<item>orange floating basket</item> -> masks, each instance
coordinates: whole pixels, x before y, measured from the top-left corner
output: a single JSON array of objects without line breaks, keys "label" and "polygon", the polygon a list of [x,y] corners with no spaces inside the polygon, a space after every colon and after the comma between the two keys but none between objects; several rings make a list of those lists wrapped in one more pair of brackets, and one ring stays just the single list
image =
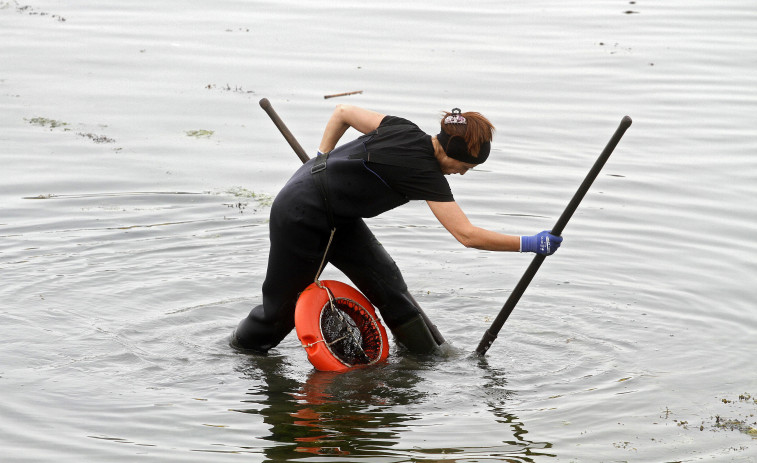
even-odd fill
[{"label": "orange floating basket", "polygon": [[367,298],[354,288],[342,282],[331,280],[325,280],[309,285],[300,296],[297,302],[295,312],[295,323],[297,335],[308,355],[308,359],[315,368],[322,371],[345,371],[354,367],[373,364],[385,360],[388,356],[388,342],[386,330],[376,315],[375,309]]}]

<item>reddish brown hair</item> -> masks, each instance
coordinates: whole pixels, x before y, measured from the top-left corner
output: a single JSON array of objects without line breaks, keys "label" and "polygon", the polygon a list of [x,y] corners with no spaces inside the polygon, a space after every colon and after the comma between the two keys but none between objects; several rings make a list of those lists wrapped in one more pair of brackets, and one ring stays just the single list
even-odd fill
[{"label": "reddish brown hair", "polygon": [[466,120],[467,124],[445,124],[444,119],[453,113],[448,112],[444,112],[441,121],[441,127],[444,132],[451,136],[457,136],[462,137],[465,141],[469,152],[473,157],[478,157],[481,145],[486,142],[492,141],[495,128],[491,122],[481,114],[477,112],[466,112],[461,114]]}]

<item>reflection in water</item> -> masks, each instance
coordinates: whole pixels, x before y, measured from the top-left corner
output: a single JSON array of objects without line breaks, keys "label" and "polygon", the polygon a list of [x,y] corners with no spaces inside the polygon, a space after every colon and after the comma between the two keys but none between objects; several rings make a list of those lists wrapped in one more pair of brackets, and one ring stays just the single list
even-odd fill
[{"label": "reflection in water", "polygon": [[[495,414],[491,426],[478,432],[465,429],[464,417],[455,417],[455,408],[447,409],[442,423],[425,424],[423,414],[414,410],[430,411],[428,404],[445,392],[436,390],[427,377],[428,370],[450,366],[431,363],[424,365],[413,361],[362,368],[342,373],[311,371],[303,381],[297,379],[283,356],[251,356],[241,369],[246,376],[256,383],[243,401],[248,407],[235,411],[261,415],[271,434],[259,438],[274,444],[261,450],[270,461],[302,460],[314,455],[330,455],[330,460],[345,461],[382,457],[382,461],[405,461],[409,458],[421,458],[425,461],[463,461],[492,459],[497,461],[530,462],[537,456],[555,456],[541,451],[551,447],[550,443],[529,441],[524,424],[517,417],[506,411],[509,396],[503,372],[490,368],[485,359],[478,360],[483,376],[470,379],[479,386],[471,388],[474,397],[480,398],[481,407]],[[434,448],[406,445],[407,431],[409,427],[425,441],[424,433],[431,433],[428,440],[439,441],[439,435],[450,435],[451,428],[457,438],[446,446]],[[469,409],[470,399],[461,397],[459,406]]]},{"label": "reflection in water", "polygon": [[259,384],[247,393],[251,396],[243,401],[248,404],[255,404],[253,408],[239,411],[260,414],[266,424],[270,426],[270,435],[261,438],[276,443],[263,451],[271,461],[281,461],[290,458],[302,458],[303,454],[320,454],[362,456],[383,454],[400,439],[398,434],[408,421],[416,419],[412,414],[398,413],[396,407],[418,402],[423,396],[412,386],[421,380],[411,371],[390,371],[388,366],[360,369],[342,373],[311,371],[304,382],[292,378],[283,357],[273,356],[264,357],[253,356],[244,373]]},{"label": "reflection in water", "polygon": [[529,457],[536,456],[557,457],[555,454],[541,452],[541,450],[553,448],[551,442],[537,442],[527,439],[527,431],[524,424],[514,415],[506,411],[505,402],[513,393],[506,388],[507,382],[505,372],[489,365],[487,357],[473,354],[483,373],[484,384],[483,389],[486,394],[486,402],[492,412],[497,418],[498,423],[508,426],[513,433],[513,440],[503,440],[503,443],[516,447],[522,447],[525,458],[511,461],[534,461]]}]

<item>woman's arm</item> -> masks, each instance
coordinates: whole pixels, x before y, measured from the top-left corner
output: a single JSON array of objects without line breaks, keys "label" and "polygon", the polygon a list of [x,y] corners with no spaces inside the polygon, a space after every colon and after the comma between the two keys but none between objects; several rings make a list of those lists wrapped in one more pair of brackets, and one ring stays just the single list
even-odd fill
[{"label": "woman's arm", "polygon": [[427,201],[430,208],[441,224],[464,246],[478,249],[496,251],[511,251],[516,252],[520,250],[520,236],[507,235],[484,229],[473,225],[456,202],[443,202]]},{"label": "woman's arm", "polygon": [[350,105],[339,104],[335,109],[327,123],[319,149],[320,152],[327,153],[333,150],[339,140],[350,126],[364,134],[373,131],[378,127],[385,115],[373,111]]}]

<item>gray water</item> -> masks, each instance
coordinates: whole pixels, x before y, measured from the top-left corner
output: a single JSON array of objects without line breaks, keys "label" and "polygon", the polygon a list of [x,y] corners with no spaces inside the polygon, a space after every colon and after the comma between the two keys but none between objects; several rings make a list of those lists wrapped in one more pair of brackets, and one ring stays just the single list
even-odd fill
[{"label": "gray water", "polygon": [[[743,0],[435,2],[176,1],[84,2],[0,0],[0,439],[4,461],[342,461],[575,462],[754,461],[757,457],[757,314],[755,307],[757,188],[757,13],[754,2]],[[434,134],[440,111],[454,107],[482,112],[499,128],[486,166],[449,179],[458,202],[475,224],[510,234],[532,234],[552,226],[623,117],[635,120],[564,232],[564,246],[544,263],[486,357],[473,352],[532,257],[464,249],[439,225],[423,202],[405,206],[368,222],[401,267],[412,292],[450,342],[441,355],[420,359],[392,347],[387,364],[342,374],[316,373],[293,333],[267,357],[245,356],[227,345],[234,326],[258,302],[267,256],[269,203],[300,162],[256,102],[266,96],[308,152],[313,153],[334,104],[349,103],[408,118]],[[352,91],[364,93],[329,100],[323,96]],[[329,268],[324,278],[345,279]]]}]

